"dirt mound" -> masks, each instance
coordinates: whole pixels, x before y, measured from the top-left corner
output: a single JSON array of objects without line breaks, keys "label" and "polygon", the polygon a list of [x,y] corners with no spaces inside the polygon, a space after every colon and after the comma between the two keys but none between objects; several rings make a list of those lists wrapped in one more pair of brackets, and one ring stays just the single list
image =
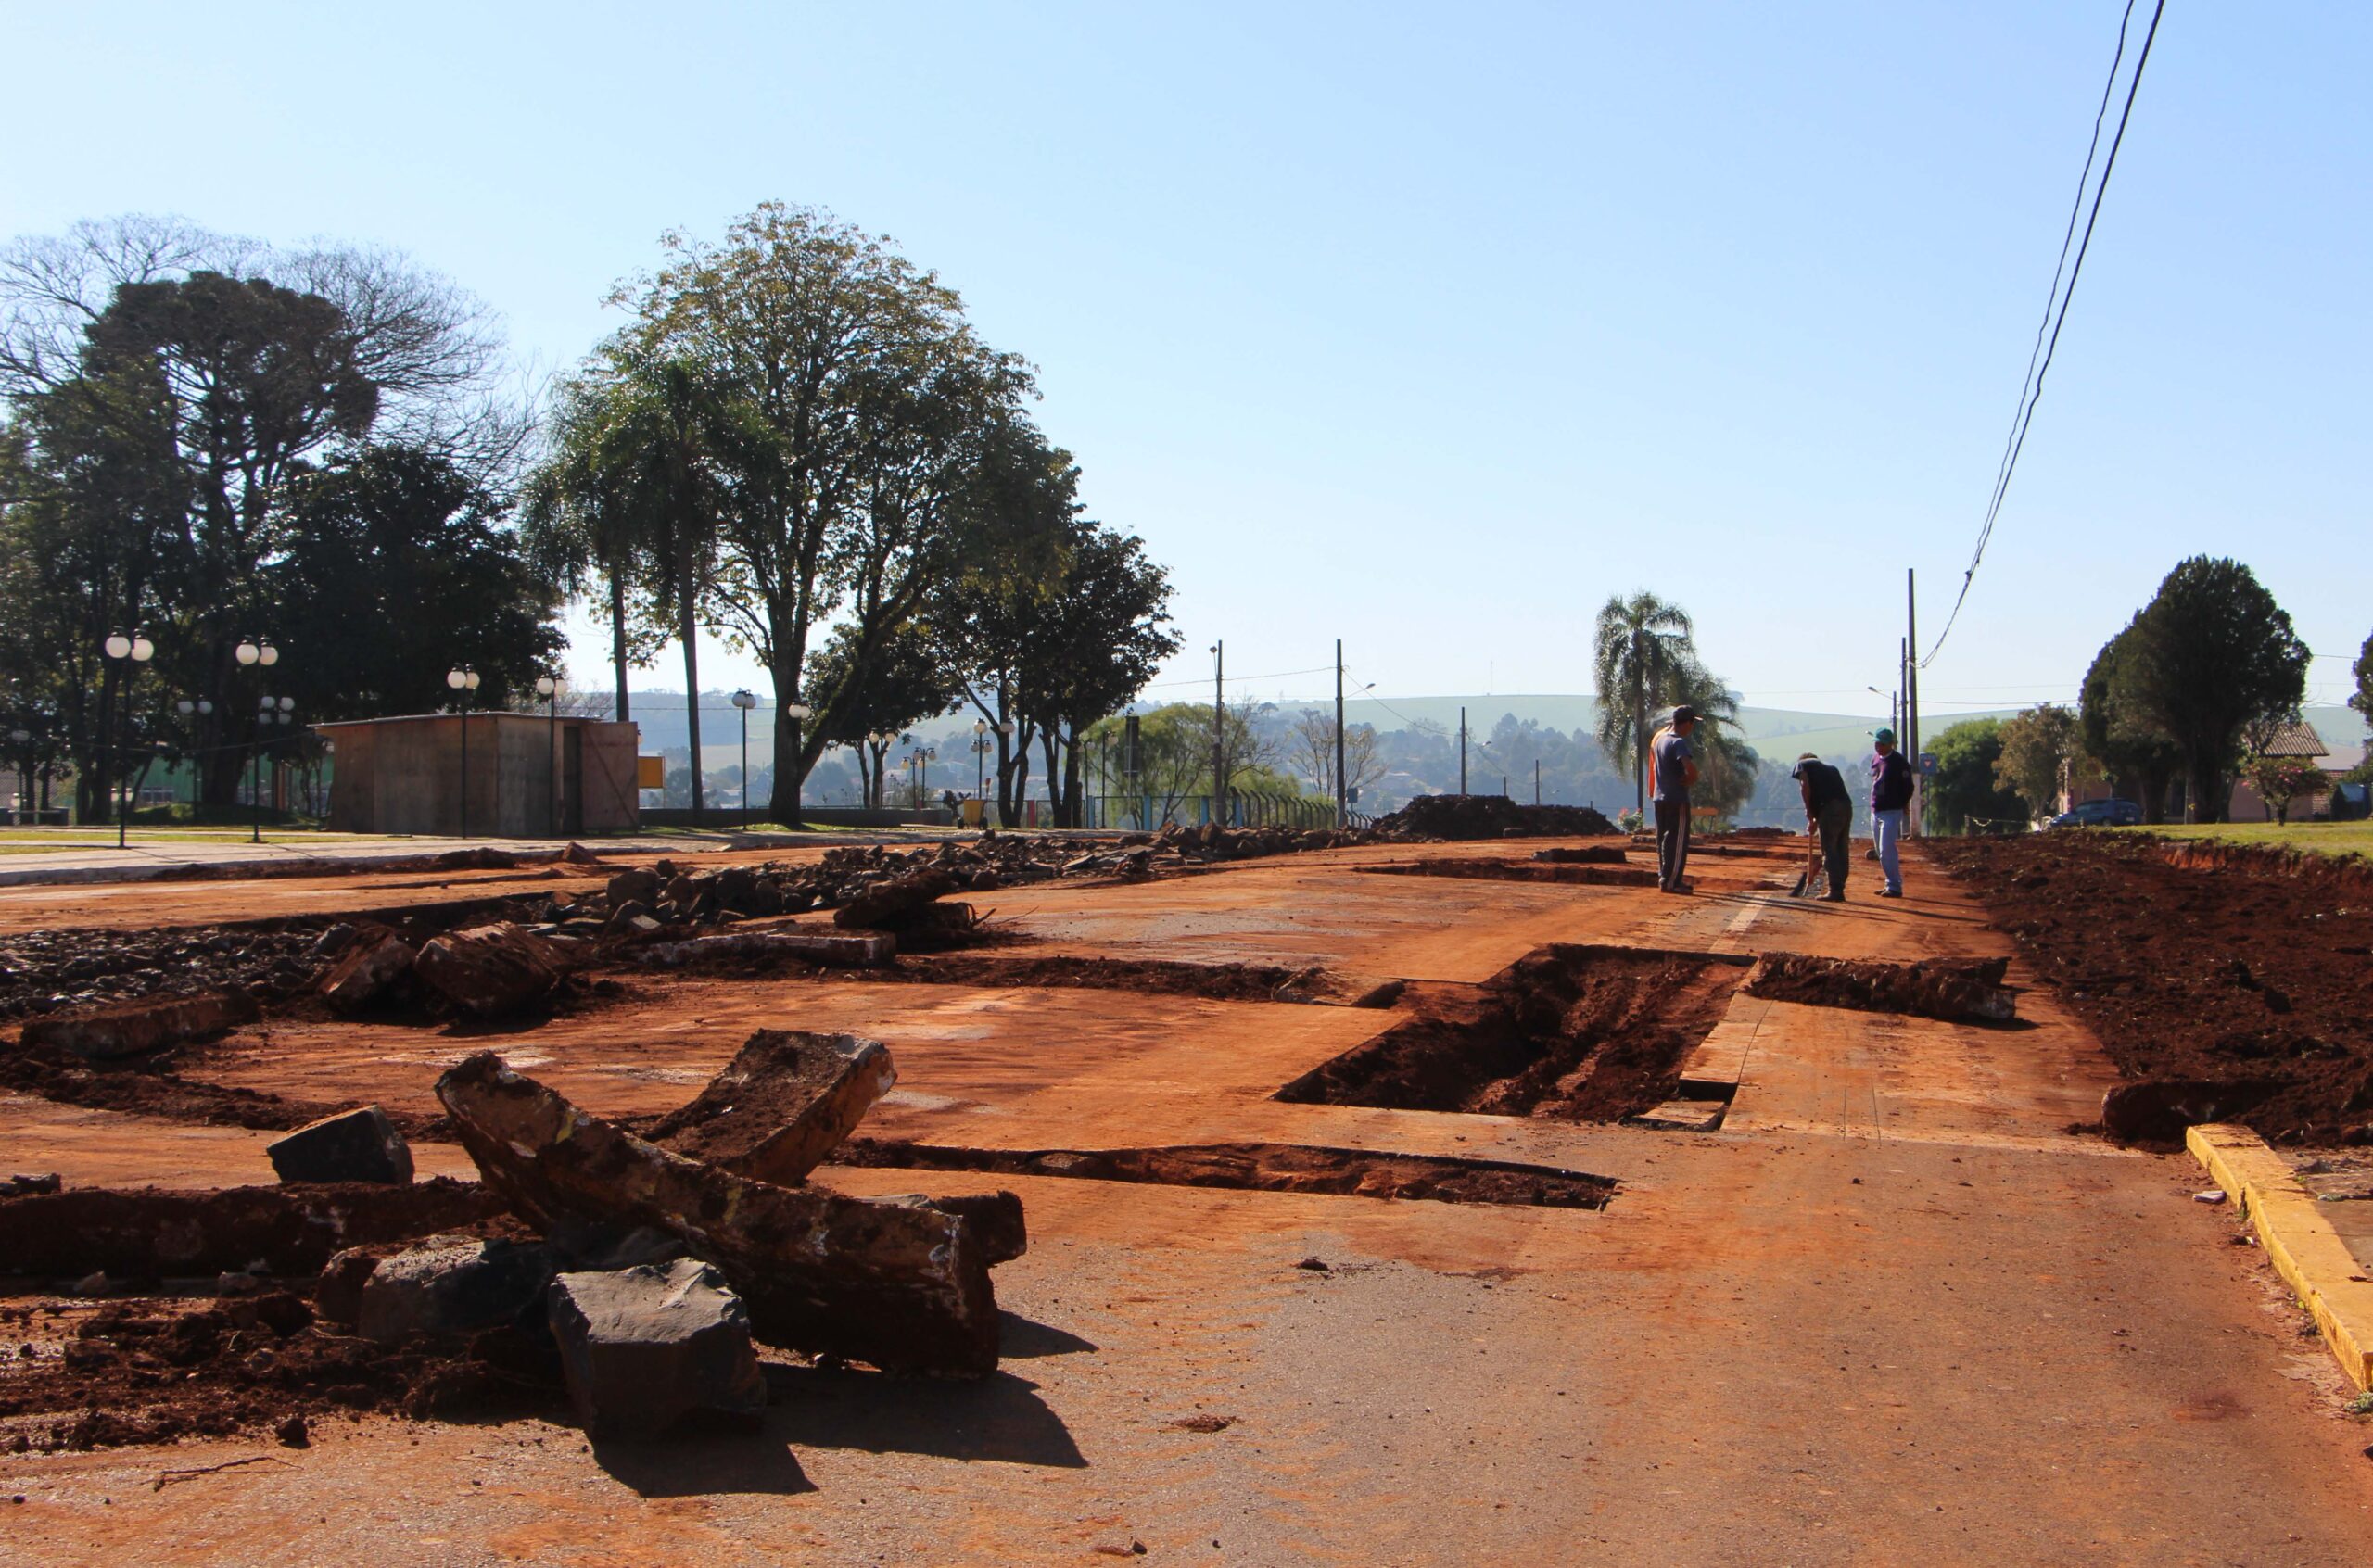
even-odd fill
[{"label": "dirt mound", "polygon": [[2014,838],[1928,841],[1927,852],[1976,891],[1999,928],[2013,935],[2038,974],[2099,1037],[2123,1073],[2137,1081],[2245,1086],[2256,1103],[2232,1116],[2266,1136],[2289,1142],[2329,1143],[2373,1121],[2373,900],[2317,868],[2289,875],[2278,859],[2222,858],[2214,871],[2171,865],[2164,846],[2146,838],[2063,832]]},{"label": "dirt mound", "polygon": [[1592,807],[1522,804],[1501,795],[1438,795],[1419,797],[1376,822],[1375,836],[1390,840],[1468,840],[1514,836],[1593,836],[1612,834],[1616,829],[1608,818]]},{"label": "dirt mound", "polygon": [[1685,1055],[1714,1027],[1745,972],[1741,965],[1712,955],[1596,947],[1553,947],[1533,953],[1481,987],[1412,986],[1406,996],[1415,1016],[1288,1083],[1275,1097],[1284,1101],[1538,1117],[1564,1120],[1614,1120],[1646,1110],[1674,1096]]},{"label": "dirt mound", "polygon": [[1906,964],[1830,958],[1775,952],[1763,955],[1749,973],[1744,987],[1752,995],[1775,1000],[1869,1011],[1906,1013],[1948,1020],[2010,1021],[2013,1018],[2014,999],[2001,985],[2008,959],[1931,959]]},{"label": "dirt mound", "polygon": [[462,1345],[418,1340],[396,1348],[320,1330],[305,1299],[286,1290],[241,1296],[130,1299],[105,1303],[62,1303],[0,1309],[0,1321],[21,1347],[0,1369],[0,1440],[16,1452],[159,1443],[272,1429],[286,1446],[303,1447],[323,1419],[379,1410],[422,1419],[556,1412],[563,1403],[557,1357],[516,1328],[490,1330]]}]

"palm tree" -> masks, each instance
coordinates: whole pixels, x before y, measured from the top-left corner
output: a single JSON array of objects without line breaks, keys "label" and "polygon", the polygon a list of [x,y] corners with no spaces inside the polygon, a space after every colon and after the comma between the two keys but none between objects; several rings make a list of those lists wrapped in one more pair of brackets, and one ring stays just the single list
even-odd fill
[{"label": "palm tree", "polygon": [[1638,811],[1645,814],[1645,762],[1652,732],[1651,711],[1674,701],[1682,671],[1696,668],[1691,619],[1684,611],[1643,589],[1628,598],[1612,595],[1597,615],[1594,637],[1594,668],[1597,694],[1595,736],[1615,766],[1631,765],[1634,772]]},{"label": "palm tree", "polygon": [[521,498],[520,541],[540,574],[573,596],[585,593],[598,577],[606,591],[612,626],[616,720],[629,719],[628,673],[634,651],[627,595],[640,570],[644,541],[639,531],[641,519],[599,457],[603,415],[600,388],[586,378],[570,377],[558,384],[547,454],[527,476]]},{"label": "palm tree", "polygon": [[620,718],[627,716],[626,669],[631,653],[649,651],[663,634],[635,638],[629,623],[628,589],[635,590],[641,614],[672,631],[683,656],[693,812],[704,810],[696,637],[700,604],[711,582],[718,496],[711,458],[722,416],[695,366],[682,359],[653,355],[628,340],[615,339],[599,349],[594,366],[565,387],[552,454],[529,480],[524,521],[531,551],[573,583],[596,571],[609,585]]}]

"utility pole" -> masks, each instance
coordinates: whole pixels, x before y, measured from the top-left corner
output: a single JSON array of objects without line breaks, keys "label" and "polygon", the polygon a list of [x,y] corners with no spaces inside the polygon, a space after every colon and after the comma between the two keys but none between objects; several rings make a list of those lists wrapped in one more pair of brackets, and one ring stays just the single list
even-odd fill
[{"label": "utility pole", "polygon": [[1459,793],[1463,798],[1467,792],[1467,731],[1466,710],[1463,704],[1460,710],[1459,733]]},{"label": "utility pole", "polygon": [[1925,782],[1920,771],[1920,740],[1917,681],[1918,660],[1917,648],[1915,571],[1907,567],[1907,657],[1905,696],[1905,727],[1909,755],[1914,778],[1912,806],[1907,816],[1907,833],[1917,837]]},{"label": "utility pole", "polygon": [[1537,807],[1542,803],[1541,791],[1541,767],[1540,759],[1536,757],[1534,767],[1534,803]]},{"label": "utility pole", "polygon": [[1215,692],[1212,751],[1212,793],[1209,817],[1215,825],[1222,821],[1226,793],[1225,750],[1224,646],[1223,640],[1214,642],[1211,650],[1215,658],[1214,689]]},{"label": "utility pole", "polygon": [[1348,808],[1345,742],[1342,641],[1339,638],[1336,641],[1335,725],[1336,825],[1339,829],[1348,827]]}]

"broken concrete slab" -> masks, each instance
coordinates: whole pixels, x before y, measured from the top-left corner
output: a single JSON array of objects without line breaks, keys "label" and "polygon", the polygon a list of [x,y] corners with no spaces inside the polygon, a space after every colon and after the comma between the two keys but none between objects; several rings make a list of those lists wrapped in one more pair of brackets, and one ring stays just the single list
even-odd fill
[{"label": "broken concrete slab", "polygon": [[438,936],[422,948],[413,968],[430,988],[458,1007],[479,1017],[498,1017],[515,1013],[544,1000],[559,986],[565,967],[550,944],[509,923],[495,923]]},{"label": "broken concrete slab", "polygon": [[0,1197],[18,1196],[58,1193],[62,1187],[62,1178],[58,1172],[30,1173],[17,1172],[0,1178]]},{"label": "broken concrete slab", "polygon": [[347,952],[324,980],[319,990],[325,1003],[340,1011],[357,1010],[381,996],[397,980],[411,970],[417,957],[415,950],[394,932],[383,930],[363,938]]},{"label": "broken concrete slab", "polygon": [[324,1265],[314,1285],[312,1302],[315,1314],[324,1321],[351,1329],[360,1312],[362,1292],[384,1255],[384,1248],[355,1247],[337,1252]]},{"label": "broken concrete slab", "polygon": [[880,1042],[849,1034],[764,1030],[753,1033],[734,1057],[694,1099],[648,1130],[650,1143],[749,1178],[796,1186],[856,1129],[871,1106],[897,1081],[889,1053]]},{"label": "broken concrete slab", "polygon": [[879,967],[890,962],[896,953],[895,938],[884,931],[832,932],[799,930],[772,930],[730,933],[647,945],[634,955],[641,963],[672,967],[707,958],[787,956],[839,967]]},{"label": "broken concrete slab", "polygon": [[944,1212],[886,1205],[809,1188],[785,1188],[732,1174],[666,1151],[577,1108],[557,1094],[510,1070],[497,1056],[483,1052],[449,1069],[436,1085],[461,1141],[491,1187],[521,1216],[545,1231],[654,1229],[676,1235],[692,1256],[716,1264],[747,1303],[755,1334],[769,1343],[870,1362],[885,1369],[979,1377],[995,1370],[997,1354],[997,1316],[984,1250],[963,1220]]},{"label": "broken concrete slab", "polygon": [[548,1245],[439,1235],[379,1261],[361,1288],[355,1321],[358,1334],[384,1344],[395,1344],[416,1334],[460,1335],[513,1322],[541,1299],[557,1271],[559,1259]]},{"label": "broken concrete slab", "polygon": [[44,1017],[26,1022],[19,1036],[25,1045],[61,1048],[87,1060],[105,1061],[141,1054],[170,1045],[222,1032],[258,1018],[260,1011],[253,998],[241,991],[213,994],[122,1003],[79,1015]]},{"label": "broken concrete slab", "polygon": [[648,1265],[602,1272],[564,1272],[550,1291],[549,1312],[567,1388],[586,1431],[596,1436],[634,1440],[658,1436],[688,1416],[708,1412],[754,1421],[767,1404],[767,1387],[755,1355],[746,1307],[715,1267],[690,1258],[664,1266]]},{"label": "broken concrete slab", "polygon": [[477,1222],[501,1212],[501,1198],[481,1185],[441,1178],[402,1186],[366,1184],[260,1186],[198,1192],[79,1188],[50,1194],[0,1198],[0,1269],[38,1276],[76,1278],[97,1269],[120,1279],[210,1275],[240,1270],[260,1259],[274,1274],[315,1273],[332,1255],[350,1246],[407,1240]]},{"label": "broken concrete slab", "polygon": [[408,1144],[379,1106],[374,1105],[315,1120],[267,1144],[266,1151],[282,1182],[354,1182],[404,1184],[413,1180],[413,1161]]},{"label": "broken concrete slab", "polygon": [[839,927],[897,930],[931,917],[923,912],[957,886],[954,877],[937,866],[927,866],[885,879],[857,891],[834,915],[834,923]]},{"label": "broken concrete slab", "polygon": [[890,1195],[877,1200],[909,1207],[928,1208],[966,1220],[992,1268],[1015,1259],[1027,1252],[1027,1234],[1022,1201],[1017,1194],[1002,1190],[991,1193],[930,1197],[920,1194]]}]

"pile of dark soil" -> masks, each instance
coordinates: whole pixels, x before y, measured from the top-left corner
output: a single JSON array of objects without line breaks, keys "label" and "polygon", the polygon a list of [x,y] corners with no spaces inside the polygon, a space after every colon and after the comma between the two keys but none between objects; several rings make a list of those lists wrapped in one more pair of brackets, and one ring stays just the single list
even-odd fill
[{"label": "pile of dark soil", "polygon": [[2125,835],[2060,832],[2020,837],[1927,841],[1927,852],[1973,889],[2042,977],[2099,1037],[2124,1075],[2143,1081],[2230,1085],[2222,1114],[2272,1138],[2301,1144],[2373,1137],[2373,901],[2340,876],[2288,873],[2270,858],[2265,870],[2237,860],[2215,871],[2172,865],[2158,841]]},{"label": "pile of dark soil", "polygon": [[1602,947],[1556,946],[1534,952],[1479,988],[1414,984],[1404,995],[1415,1015],[1378,1037],[1323,1064],[1278,1091],[1277,1099],[1293,1102],[1526,1116],[1565,1120],[1614,1120],[1644,1111],[1674,1096],[1686,1053],[1713,1028],[1745,973],[1743,965],[1714,955]]},{"label": "pile of dark soil", "polygon": [[900,1140],[853,1139],[834,1150],[832,1163],[852,1167],[981,1171],[1217,1188],[1530,1207],[1604,1208],[1618,1186],[1614,1181],[1590,1174],[1512,1162],[1413,1156],[1339,1148],[1267,1144],[1233,1144],[1090,1150],[1009,1150],[918,1144]]},{"label": "pile of dark soil", "polygon": [[63,1303],[0,1309],[1,1332],[19,1343],[0,1368],[0,1442],[15,1452],[152,1444],[272,1430],[286,1446],[302,1447],[324,1418],[383,1412],[442,1419],[556,1413],[563,1403],[556,1356],[515,1329],[489,1330],[464,1344],[420,1340],[393,1347],[322,1330],[304,1298],[286,1290],[217,1297],[139,1297],[102,1303]]},{"label": "pile of dark soil", "polygon": [[1764,954],[1749,972],[1745,987],[1750,995],[1801,1004],[1882,1012],[1907,1013],[1943,1019],[2008,1022],[2012,1018],[2013,998],[2002,986],[2008,958],[1974,959],[1935,958],[1907,963],[1839,959],[1774,952]]},{"label": "pile of dark soil", "polygon": [[1523,804],[1499,795],[1439,795],[1419,797],[1375,823],[1374,835],[1386,840],[1468,840],[1514,836],[1595,836],[1614,833],[1614,824],[1593,807]]}]

